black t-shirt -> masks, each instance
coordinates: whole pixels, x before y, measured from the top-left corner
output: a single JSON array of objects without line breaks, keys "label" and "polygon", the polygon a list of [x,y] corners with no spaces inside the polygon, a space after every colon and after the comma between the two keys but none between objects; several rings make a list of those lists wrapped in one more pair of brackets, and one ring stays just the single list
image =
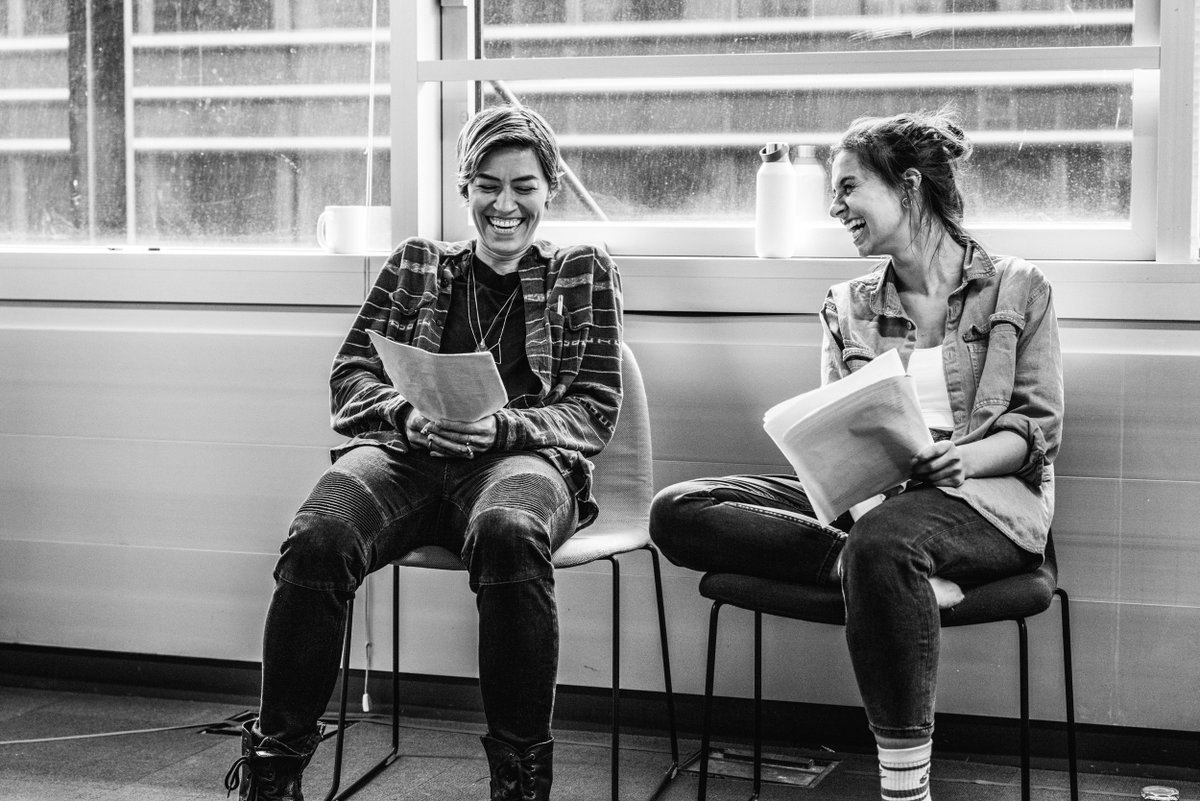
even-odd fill
[{"label": "black t-shirt", "polygon": [[477,257],[472,257],[472,278],[465,272],[454,280],[447,321],[442,336],[441,353],[466,353],[478,350],[489,350],[495,359],[509,400],[525,395],[538,395],[542,386],[530,368],[525,351],[525,313],[518,271],[500,276]]}]

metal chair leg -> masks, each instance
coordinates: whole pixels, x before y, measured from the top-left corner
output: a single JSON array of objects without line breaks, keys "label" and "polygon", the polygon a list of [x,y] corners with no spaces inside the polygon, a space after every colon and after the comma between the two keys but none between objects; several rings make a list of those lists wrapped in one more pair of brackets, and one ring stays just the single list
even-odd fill
[{"label": "metal chair leg", "polygon": [[611,801],[619,801],[620,710],[620,581],[619,562],[613,555],[606,558],[612,564],[612,601],[611,619],[612,641],[612,720],[611,743]]},{"label": "metal chair leg", "polygon": [[719,611],[723,602],[715,601],[711,607],[707,654],[704,704],[700,750],[699,779],[697,801],[706,801],[709,755],[715,667],[716,641]]},{"label": "metal chair leg", "polygon": [[399,567],[393,565],[393,592],[392,609],[393,615],[392,638],[393,653],[392,676],[393,703],[392,716],[392,747],[388,753],[365,771],[352,783],[339,793],[344,747],[345,721],[348,704],[348,693],[354,600],[352,596],[347,602],[347,615],[342,660],[342,683],[339,702],[338,723],[333,771],[330,788],[324,801],[341,801],[352,796],[372,781],[375,776],[398,759],[399,751],[399,672],[398,668],[399,638]]},{"label": "metal chair leg", "polygon": [[1021,785],[1022,801],[1030,801],[1031,789],[1030,748],[1029,678],[1028,661],[1028,634],[1025,620],[1021,618],[1016,620],[1019,634],[1020,682],[1020,707]]},{"label": "metal chair leg", "polygon": [[660,638],[660,649],[663,666],[664,687],[666,698],[670,744],[672,760],[658,786],[650,797],[649,801],[655,801],[677,776],[680,769],[680,762],[675,705],[674,701],[666,621],[664,596],[659,556],[657,550],[652,545],[647,545],[642,548],[648,551],[651,557],[654,574]]},{"label": "metal chair leg", "polygon": [[338,728],[336,739],[332,781],[331,786],[324,801],[331,801],[335,798],[340,785],[342,763],[344,748],[345,722],[348,697],[349,672],[354,603],[354,599],[352,595],[346,602],[346,617],[342,657],[340,702],[338,716]]},{"label": "metal chair leg", "polygon": [[762,613],[755,610],[754,617],[754,755],[752,794],[747,801],[758,801],[761,790],[762,755]]},{"label": "metal chair leg", "polygon": [[1068,755],[1068,766],[1070,786],[1070,798],[1074,801],[1079,799],[1074,691],[1069,612],[1069,599],[1067,593],[1060,588],[1056,588],[1054,593],[1060,597],[1061,612],[1066,708]]},{"label": "metal chair leg", "polygon": [[399,603],[399,578],[400,570],[399,565],[392,563],[393,582],[392,609],[392,674],[391,678],[392,698],[392,757],[398,756],[399,748],[399,719],[400,715],[399,668],[399,628],[400,624]]}]

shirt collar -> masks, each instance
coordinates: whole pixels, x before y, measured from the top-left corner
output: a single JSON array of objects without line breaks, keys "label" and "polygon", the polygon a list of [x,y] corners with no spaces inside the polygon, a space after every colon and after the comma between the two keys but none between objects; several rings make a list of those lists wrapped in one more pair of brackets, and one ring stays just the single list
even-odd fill
[{"label": "shirt collar", "polygon": [[[455,276],[461,274],[470,267],[476,240],[472,239],[450,243],[445,246],[444,252],[447,262],[452,265],[452,272]],[[537,256],[537,263],[542,264],[550,262],[556,250],[553,244],[544,240],[536,240],[522,258],[519,269],[523,268],[529,260],[530,252]]]},{"label": "shirt collar", "polygon": [[[472,239],[448,244],[445,252],[450,259],[456,260],[461,268],[470,264],[470,259],[473,254],[476,240]],[[522,266],[527,261],[531,252],[537,256],[540,263],[546,263],[551,261],[556,251],[555,245],[545,240],[536,240],[521,258]]]}]

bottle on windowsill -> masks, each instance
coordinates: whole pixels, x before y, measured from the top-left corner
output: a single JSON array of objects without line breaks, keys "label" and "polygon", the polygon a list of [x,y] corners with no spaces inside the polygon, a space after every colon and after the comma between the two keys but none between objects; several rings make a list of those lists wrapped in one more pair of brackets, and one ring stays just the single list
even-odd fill
[{"label": "bottle on windowsill", "polygon": [[828,217],[829,202],[827,198],[826,187],[827,180],[825,170],[816,159],[816,147],[811,145],[800,145],[795,148],[794,170],[796,179],[797,203],[797,218],[802,227],[821,222]]},{"label": "bottle on windowsill", "polygon": [[788,156],[789,147],[786,142],[770,142],[758,152],[762,160],[756,178],[755,252],[761,258],[786,258],[792,256],[795,250],[796,218],[796,176]]}]

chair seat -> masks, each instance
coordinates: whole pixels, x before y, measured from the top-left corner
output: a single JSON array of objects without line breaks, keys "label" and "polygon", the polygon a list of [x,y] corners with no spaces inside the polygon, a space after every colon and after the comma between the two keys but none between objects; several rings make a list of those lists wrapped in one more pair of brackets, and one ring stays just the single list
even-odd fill
[{"label": "chair seat", "polygon": [[457,554],[440,546],[429,545],[414,549],[395,561],[394,564],[401,566],[445,570],[466,570],[465,566]]},{"label": "chair seat", "polygon": [[822,586],[797,583],[732,573],[710,572],[701,577],[699,593],[709,599],[751,611],[805,621],[842,625],[845,621],[844,604],[840,588],[834,585]]},{"label": "chair seat", "polygon": [[[840,587],[833,585],[817,586],[729,573],[709,572],[700,581],[700,594],[709,599],[749,610],[805,621],[841,625],[845,624],[845,609]],[[1034,571],[999,580],[968,590],[963,601],[952,608],[941,610],[941,622],[944,627],[959,626],[1031,617],[1049,608],[1057,583],[1053,562],[1048,562]]]},{"label": "chair seat", "polygon": [[[1018,632],[1020,705],[1021,801],[1031,801],[1029,687],[1029,651],[1026,619],[1047,610],[1056,594],[1061,600],[1064,693],[1066,702],[1068,767],[1070,778],[1070,799],[1079,800],[1068,594],[1057,586],[1058,570],[1052,537],[1048,534],[1044,562],[1035,570],[967,589],[961,603],[940,613],[942,627],[948,627],[1005,621],[1015,621]],[[762,774],[761,742],[762,698],[762,614],[767,614],[790,619],[836,625],[845,625],[845,604],[838,584],[818,586],[713,570],[700,578],[699,593],[713,602],[710,617],[705,687],[704,715],[700,751],[698,799],[704,801],[707,794],[718,620],[721,607],[728,605],[754,612],[755,741],[752,799],[758,799]]]},{"label": "chair seat", "polygon": [[[568,568],[640,549],[650,542],[647,529],[637,529],[590,532],[586,530],[573,536],[554,553],[553,561],[555,568]],[[442,546],[430,545],[417,548],[394,561],[399,566],[446,570],[465,570],[465,566],[456,554]]]},{"label": "chair seat", "polygon": [[586,529],[574,535],[561,546],[553,555],[553,562],[556,568],[572,567],[623,553],[631,552],[645,547],[650,541],[647,527],[639,528],[617,529],[592,532]]}]

